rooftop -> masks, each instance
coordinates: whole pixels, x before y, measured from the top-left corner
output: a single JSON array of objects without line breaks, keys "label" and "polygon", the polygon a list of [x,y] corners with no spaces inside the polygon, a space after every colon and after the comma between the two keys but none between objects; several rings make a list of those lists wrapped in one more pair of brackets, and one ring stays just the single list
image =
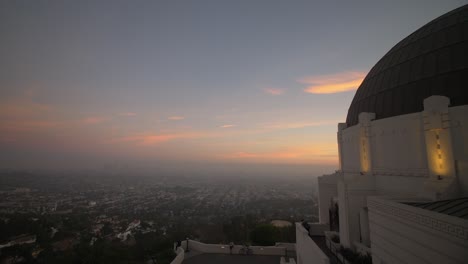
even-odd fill
[{"label": "rooftop", "polygon": [[463,198],[453,199],[449,200],[445,200],[430,202],[409,202],[405,203],[405,204],[436,212],[465,219],[468,219],[468,196]]}]

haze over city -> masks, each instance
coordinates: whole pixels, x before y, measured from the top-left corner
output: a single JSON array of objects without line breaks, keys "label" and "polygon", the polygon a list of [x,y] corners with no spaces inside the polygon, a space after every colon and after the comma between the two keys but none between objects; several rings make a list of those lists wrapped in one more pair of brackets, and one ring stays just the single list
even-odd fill
[{"label": "haze over city", "polygon": [[431,19],[467,2],[453,1],[223,1],[32,1],[1,1],[0,6],[0,68],[0,167],[21,169],[136,168],[163,164],[178,168],[195,164],[228,164],[238,169],[248,163],[268,168],[268,164],[305,165],[311,171],[321,172],[337,166],[336,124],[345,120],[348,106],[357,88],[374,63],[398,41]]}]

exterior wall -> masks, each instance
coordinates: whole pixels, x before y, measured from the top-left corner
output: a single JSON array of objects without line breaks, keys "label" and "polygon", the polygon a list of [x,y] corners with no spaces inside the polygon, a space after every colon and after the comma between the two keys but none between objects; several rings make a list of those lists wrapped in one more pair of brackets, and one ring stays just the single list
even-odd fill
[{"label": "exterior wall", "polygon": [[330,263],[329,259],[315,243],[309,236],[308,231],[303,227],[301,223],[296,223],[296,248],[297,264],[328,264]]},{"label": "exterior wall", "polygon": [[345,247],[351,248],[355,242],[361,242],[361,222],[367,223],[367,219],[360,219],[361,215],[361,210],[367,206],[367,196],[371,195],[375,195],[375,191],[370,187],[372,186],[371,181],[366,181],[365,178],[364,183],[358,185],[348,184],[341,180],[338,185],[339,208],[340,236],[341,244]]},{"label": "exterior wall", "polygon": [[371,243],[373,262],[377,264],[384,263],[435,263],[465,263],[468,258],[468,221],[460,218],[445,215],[399,203],[384,198],[374,197],[369,197],[368,202],[371,236]]},{"label": "exterior wall", "polygon": [[451,127],[453,145],[453,151],[455,166],[455,173],[458,179],[460,185],[460,189],[462,196],[468,196],[468,107],[466,104],[465,106],[461,106],[449,108]]},{"label": "exterior wall", "polygon": [[422,119],[420,113],[416,113],[407,115],[372,121],[372,137],[371,144],[372,146],[374,174],[401,176],[427,176],[427,167],[425,143],[425,139],[422,127]]},{"label": "exterior wall", "polygon": [[[374,263],[426,263],[461,263],[468,258],[467,243],[468,237],[467,221],[398,203],[387,204],[387,214],[380,209],[375,200],[369,201],[369,196],[378,195],[389,195],[417,200],[435,200],[455,198],[468,195],[468,106],[449,107],[449,98],[441,96],[432,96],[424,100],[424,111],[385,119],[373,120],[375,116],[371,113],[360,113],[359,124],[348,128],[343,122],[338,125],[337,137],[341,172],[335,173],[335,178],[329,175],[325,175],[319,178],[319,187],[320,223],[329,223],[328,211],[331,197],[335,195],[335,180],[339,207],[340,242],[343,246],[352,248],[357,243],[363,247],[371,245]],[[432,222],[440,226],[448,226],[448,230],[437,230],[436,226],[428,227]],[[406,212],[396,216],[389,212]],[[454,230],[459,234],[450,234]],[[371,203],[373,208],[366,208]]]},{"label": "exterior wall", "polygon": [[343,149],[343,145],[344,147],[343,140],[343,135],[342,130],[343,130],[348,127],[346,123],[339,123],[338,126],[337,138],[338,146],[338,150],[339,166],[339,170],[342,171],[344,166],[343,163],[343,154],[344,156]]},{"label": "exterior wall", "polygon": [[342,135],[342,144],[341,148],[342,152],[342,167],[343,165],[342,171],[345,173],[354,173],[358,174],[360,171],[360,161],[359,138],[360,140],[359,128],[358,126],[354,126],[345,129],[341,131]]},{"label": "exterior wall", "polygon": [[329,217],[329,211],[331,203],[332,198],[338,196],[337,189],[337,184],[339,173],[337,173],[322,176],[317,178],[318,184],[318,192],[319,214],[319,222],[322,224],[327,224],[330,222]]},{"label": "exterior wall", "polygon": [[[374,120],[371,113],[361,113],[359,124],[348,128],[343,124],[338,125],[338,140],[340,156],[340,162],[345,180],[360,175],[367,174],[375,176],[375,187],[379,193],[388,195],[417,196],[433,199],[450,198],[468,194],[468,106],[449,107],[449,99],[442,96],[432,96],[424,100],[425,111],[418,113],[408,114],[384,119]],[[438,181],[441,177],[444,181]]]}]

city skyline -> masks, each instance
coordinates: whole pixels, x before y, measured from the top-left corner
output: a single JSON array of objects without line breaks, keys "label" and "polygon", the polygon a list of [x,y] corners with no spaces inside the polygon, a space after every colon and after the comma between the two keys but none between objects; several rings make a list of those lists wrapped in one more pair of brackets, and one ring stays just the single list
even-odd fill
[{"label": "city skyline", "polygon": [[77,2],[73,3],[5,1],[0,4],[0,34],[4,40],[0,46],[1,61],[0,86],[0,147],[4,150],[0,156],[0,167],[27,168],[70,168],[99,166],[103,164],[133,164],[167,162],[182,165],[187,162],[303,164],[337,166],[336,126],[340,122],[344,122],[348,107],[358,86],[372,66],[398,41],[434,18],[461,5],[466,1],[425,1],[381,3],[362,1],[357,3],[273,2],[232,2],[204,1],[195,3],[165,2],[141,2],[136,5],[123,2]]}]

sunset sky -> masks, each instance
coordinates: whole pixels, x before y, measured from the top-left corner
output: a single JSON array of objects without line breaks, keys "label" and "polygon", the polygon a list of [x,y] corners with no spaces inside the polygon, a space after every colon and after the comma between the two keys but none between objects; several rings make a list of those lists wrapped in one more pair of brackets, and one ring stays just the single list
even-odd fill
[{"label": "sunset sky", "polygon": [[5,0],[0,2],[0,157],[0,168],[71,168],[100,166],[104,164],[141,164],[201,162],[220,163],[301,164],[337,166],[336,130],[338,122],[344,122],[349,105],[359,84],[373,65],[397,42],[432,19],[467,2],[459,0],[337,1],[225,1],[221,0],[203,1],[33,1]]}]

